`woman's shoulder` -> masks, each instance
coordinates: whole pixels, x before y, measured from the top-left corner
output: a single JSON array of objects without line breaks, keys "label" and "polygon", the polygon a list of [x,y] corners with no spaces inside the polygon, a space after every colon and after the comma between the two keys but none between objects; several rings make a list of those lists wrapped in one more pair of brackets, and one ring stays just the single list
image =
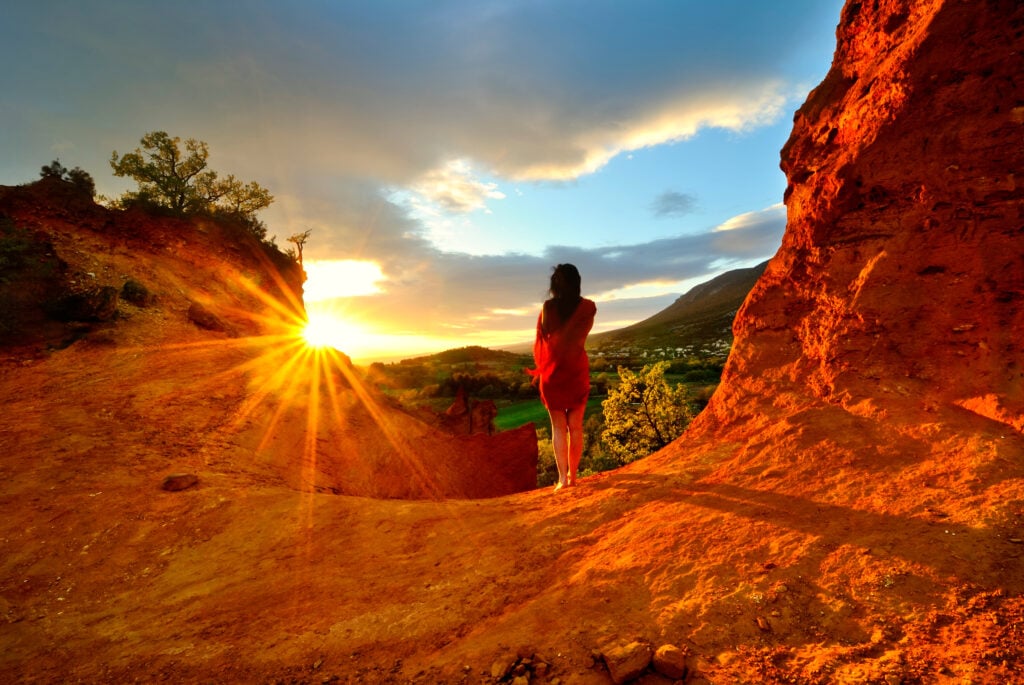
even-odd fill
[{"label": "woman's shoulder", "polygon": [[587,298],[581,298],[580,306],[586,307],[590,311],[596,311],[596,304],[591,300]]}]

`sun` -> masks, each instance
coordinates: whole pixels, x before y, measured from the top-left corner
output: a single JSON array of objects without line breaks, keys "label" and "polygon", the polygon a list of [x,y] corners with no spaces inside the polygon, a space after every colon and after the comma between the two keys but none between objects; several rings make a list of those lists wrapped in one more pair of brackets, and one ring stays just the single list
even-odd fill
[{"label": "sun", "polygon": [[368,334],[360,327],[349,323],[329,314],[311,312],[302,332],[302,336],[307,346],[315,348],[334,348],[344,352],[355,349],[362,349],[366,346]]}]

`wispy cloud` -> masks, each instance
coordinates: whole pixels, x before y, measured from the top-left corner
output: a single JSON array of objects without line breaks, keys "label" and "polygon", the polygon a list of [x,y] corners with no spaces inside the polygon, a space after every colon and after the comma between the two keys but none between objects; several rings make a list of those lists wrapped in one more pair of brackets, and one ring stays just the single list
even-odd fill
[{"label": "wispy cloud", "polygon": [[697,204],[697,200],[695,196],[677,191],[665,191],[657,196],[651,204],[651,211],[657,217],[661,218],[677,216],[683,216],[695,211]]},{"label": "wispy cloud", "polygon": [[409,190],[418,197],[421,205],[425,203],[435,205],[448,212],[462,214],[486,209],[487,200],[500,200],[506,197],[498,188],[498,183],[481,181],[475,175],[471,165],[467,160],[452,160],[439,168],[430,170],[410,185]]},{"label": "wispy cloud", "polygon": [[511,254],[477,256],[440,251],[435,248],[416,250],[403,265],[393,263],[382,293],[361,297],[346,304],[351,316],[378,321],[391,332],[449,335],[452,326],[498,335],[529,328],[545,295],[552,266],[562,262],[575,263],[583,274],[583,292],[601,301],[599,319],[610,321],[648,315],[667,305],[682,291],[722,270],[749,266],[773,252],[779,244],[785,225],[785,214],[775,207],[747,214],[741,222],[729,220],[730,230],[713,228],[701,234],[676,236],[644,243],[585,248],[566,246],[549,246],[541,256]]}]

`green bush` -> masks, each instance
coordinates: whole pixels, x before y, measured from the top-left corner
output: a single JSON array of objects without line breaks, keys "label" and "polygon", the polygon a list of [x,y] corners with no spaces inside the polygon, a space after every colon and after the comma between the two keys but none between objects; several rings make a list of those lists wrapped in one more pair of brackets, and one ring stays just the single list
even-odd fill
[{"label": "green bush", "polygon": [[644,367],[638,374],[619,366],[619,385],[610,391],[602,406],[605,422],[602,438],[605,445],[613,455],[623,463],[632,462],[666,446],[681,434],[694,416],[686,386],[682,385],[671,387],[665,379],[665,372],[669,365],[667,361]]}]

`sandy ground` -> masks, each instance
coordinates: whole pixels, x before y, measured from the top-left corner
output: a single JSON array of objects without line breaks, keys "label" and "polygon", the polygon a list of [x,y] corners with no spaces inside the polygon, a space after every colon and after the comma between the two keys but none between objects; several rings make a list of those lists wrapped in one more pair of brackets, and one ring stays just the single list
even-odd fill
[{"label": "sandy ground", "polygon": [[[373,499],[302,491],[288,484],[278,462],[261,459],[270,408],[309,393],[309,384],[276,393],[260,392],[260,343],[206,338],[156,312],[142,312],[120,325],[113,344],[82,341],[46,357],[5,359],[0,396],[5,415],[0,434],[2,579],[0,583],[0,675],[5,681],[64,682],[491,682],[491,664],[511,654],[531,654],[551,667],[532,682],[607,683],[610,676],[592,654],[611,643],[638,639],[687,647],[695,671],[710,682],[1019,683],[1024,652],[1024,437],[961,409],[932,415],[928,423],[882,420],[827,406],[807,406],[786,416],[757,415],[721,436],[705,420],[671,448],[628,469],[585,479],[577,489],[555,495],[546,489],[485,500],[410,501]],[[162,478],[173,472],[196,473],[200,485],[178,493],[161,491]],[[308,426],[277,423],[277,438],[301,443]],[[145,343],[155,330],[183,343],[159,346]],[[292,469],[309,468],[298,449]]]}]

